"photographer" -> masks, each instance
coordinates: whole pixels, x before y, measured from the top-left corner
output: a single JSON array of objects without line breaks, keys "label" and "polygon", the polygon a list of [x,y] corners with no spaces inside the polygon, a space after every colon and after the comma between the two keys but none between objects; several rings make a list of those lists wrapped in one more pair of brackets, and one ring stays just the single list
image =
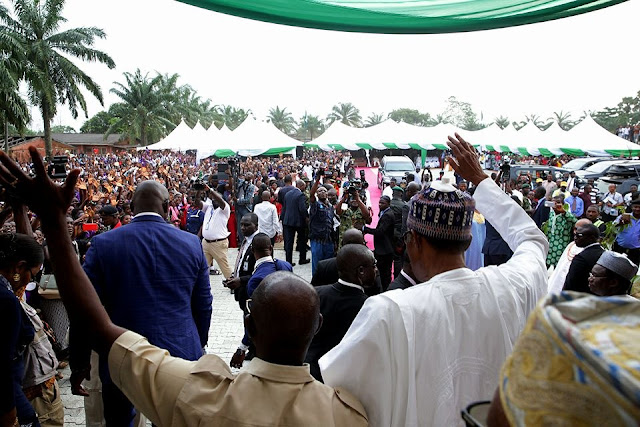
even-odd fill
[{"label": "photographer", "polygon": [[237,224],[238,242],[242,242],[243,237],[240,231],[240,222],[243,216],[253,211],[253,198],[255,191],[255,187],[252,182],[253,180],[253,175],[251,172],[247,172],[244,176],[240,176],[235,184],[235,195],[234,199],[236,220]]},{"label": "photographer", "polygon": [[361,230],[365,224],[371,224],[372,218],[365,204],[362,200],[359,193],[356,189],[352,190],[349,187],[343,194],[343,196],[336,206],[336,213],[340,219],[339,236],[339,246],[342,247],[342,237],[345,231],[350,228],[355,228]]},{"label": "photographer", "polygon": [[[202,237],[202,245],[208,266],[211,267],[214,258],[220,268],[225,279],[229,278],[232,272],[227,259],[227,251],[229,243],[228,239],[229,233],[227,225],[230,215],[230,206],[225,201],[220,193],[205,184],[205,188],[209,193],[209,198],[203,204],[204,219],[198,235]],[[200,198],[200,190],[196,196],[196,205]]]},{"label": "photographer", "polygon": [[312,274],[315,274],[316,268],[319,261],[334,257],[334,244],[331,238],[333,227],[334,209],[328,200],[328,191],[326,187],[320,185],[320,180],[324,175],[323,171],[320,171],[316,174],[314,183],[310,191],[309,218],[309,236],[311,249],[312,263]]}]

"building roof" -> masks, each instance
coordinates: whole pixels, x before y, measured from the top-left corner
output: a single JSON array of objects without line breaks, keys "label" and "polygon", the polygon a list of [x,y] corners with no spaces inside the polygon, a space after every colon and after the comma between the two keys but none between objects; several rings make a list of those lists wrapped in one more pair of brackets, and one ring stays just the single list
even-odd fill
[{"label": "building roof", "polygon": [[121,134],[111,134],[104,140],[104,134],[84,133],[52,133],[52,139],[63,143],[77,146],[78,145],[99,145],[112,146],[119,142],[121,138]]}]

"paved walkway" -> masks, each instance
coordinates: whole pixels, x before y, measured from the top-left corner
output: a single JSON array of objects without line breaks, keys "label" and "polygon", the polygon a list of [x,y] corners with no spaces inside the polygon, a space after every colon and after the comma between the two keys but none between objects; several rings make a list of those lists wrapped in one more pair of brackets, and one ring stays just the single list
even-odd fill
[{"label": "paved walkway", "polygon": [[[237,347],[243,334],[242,314],[237,303],[227,289],[222,286],[222,276],[210,276],[213,299],[213,308],[207,353],[219,355],[225,361],[229,362]],[[62,372],[64,377],[59,383],[62,397],[65,408],[65,425],[72,426],[84,426],[84,401],[82,397],[72,395],[69,381],[70,371],[67,367]],[[294,272],[306,280],[311,281],[311,264],[294,266]],[[285,253],[280,242],[276,247],[275,254],[276,258],[285,260]],[[230,265],[235,265],[237,249],[229,249],[228,254]],[[298,263],[298,254],[294,252],[294,262]]]}]

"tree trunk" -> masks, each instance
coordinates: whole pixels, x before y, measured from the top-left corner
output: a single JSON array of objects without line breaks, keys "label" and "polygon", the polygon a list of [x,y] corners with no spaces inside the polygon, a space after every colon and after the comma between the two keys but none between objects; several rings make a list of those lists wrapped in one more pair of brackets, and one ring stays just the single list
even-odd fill
[{"label": "tree trunk", "polygon": [[45,148],[46,158],[51,159],[53,155],[52,148],[51,125],[51,112],[48,104],[45,100],[42,103],[42,111],[44,126],[44,132]]},{"label": "tree trunk", "polygon": [[4,117],[4,150],[7,155],[9,150],[8,145],[8,120],[6,112],[6,110],[3,115]]}]

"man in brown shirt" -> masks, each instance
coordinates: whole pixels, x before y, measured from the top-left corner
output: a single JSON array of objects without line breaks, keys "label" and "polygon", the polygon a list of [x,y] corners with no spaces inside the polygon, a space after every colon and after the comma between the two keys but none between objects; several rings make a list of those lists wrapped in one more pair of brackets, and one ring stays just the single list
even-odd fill
[{"label": "man in brown shirt", "polygon": [[50,256],[54,273],[59,279],[59,290],[72,322],[83,322],[92,332],[92,343],[96,351],[107,356],[112,379],[137,408],[157,426],[228,425],[259,426],[282,425],[354,426],[367,425],[366,413],[360,403],[348,392],[326,386],[314,380],[303,360],[312,338],[322,324],[318,297],[313,287],[292,273],[280,272],[272,274],[261,283],[247,303],[245,326],[256,348],[256,356],[247,369],[234,376],[224,361],[215,355],[205,355],[197,361],[188,361],[170,356],[168,352],[150,344],[144,337],[113,324],[107,314],[73,250],[66,228],[66,211],[73,196],[79,170],[70,171],[64,185],[58,186],[50,180],[37,150],[31,149],[36,177],[31,179],[4,152],[0,152],[0,184],[25,201],[41,220],[42,228],[50,244]]}]

